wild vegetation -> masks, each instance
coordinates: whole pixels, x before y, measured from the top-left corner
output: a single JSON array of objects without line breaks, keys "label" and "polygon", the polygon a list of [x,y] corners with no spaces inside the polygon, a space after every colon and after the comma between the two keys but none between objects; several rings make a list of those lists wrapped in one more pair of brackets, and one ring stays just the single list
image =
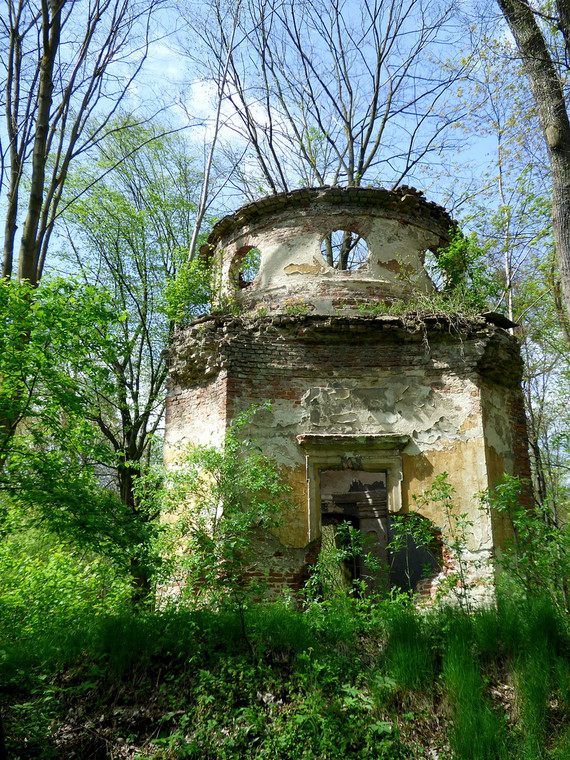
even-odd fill
[{"label": "wild vegetation", "polygon": [[[0,310],[0,686],[0,758],[276,758],[570,758],[569,600],[570,338],[568,294],[567,101],[569,3],[515,0],[475,3],[273,0],[163,4],[162,0],[5,0],[0,22],[1,91],[0,204],[4,233]],[[324,183],[395,185],[414,182],[458,216],[463,230],[431,266],[440,292],[431,299],[392,305],[394,311],[473,313],[498,310],[514,321],[523,351],[535,511],[521,508],[518,481],[506,480],[484,499],[515,522],[514,545],[504,554],[497,608],[475,612],[455,606],[417,612],[407,594],[373,598],[335,589],[334,574],[343,554],[324,555],[302,598],[259,605],[260,586],[244,584],[240,564],[248,556],[250,520],[269,530],[281,518],[287,497],[272,463],[235,429],[222,448],[180,452],[181,471],[170,482],[159,468],[166,360],[163,351],[174,329],[209,311],[209,274],[197,258],[201,238],[215,218],[262,194]],[[158,522],[188,496],[202,500],[201,521]],[[325,257],[343,269],[356,240],[345,234],[334,258],[331,239],[323,241]],[[176,602],[163,592],[175,576],[187,584]],[[442,480],[430,497],[453,499]],[[499,8],[510,24],[514,45],[500,24]],[[370,303],[368,315],[387,307]]]},{"label": "wild vegetation", "polygon": [[[159,607],[150,600],[133,611],[128,570],[95,552],[74,549],[72,543],[27,525],[25,511],[8,506],[6,538],[0,551],[0,653],[8,756],[16,758],[183,758],[431,758],[568,758],[570,705],[570,633],[567,591],[570,574],[570,531],[548,529],[543,516],[520,507],[518,482],[510,478],[492,495],[494,508],[509,513],[517,529],[512,544],[506,548],[496,608],[471,610],[466,581],[459,570],[451,588],[442,589],[441,603],[430,610],[418,608],[409,592],[369,593],[362,579],[351,588],[335,582],[340,564],[366,549],[356,534],[343,546],[322,552],[310,580],[299,594],[274,603],[260,602],[264,580],[248,581],[243,569],[251,563],[255,532],[274,525],[286,495],[273,464],[242,434],[246,417],[230,430],[222,447],[183,452],[172,482],[164,484],[162,499],[193,504],[194,520],[178,510],[178,520],[163,524],[156,551],[165,560],[157,575]],[[451,503],[453,494],[443,476],[425,498]],[[180,570],[185,584],[174,598],[167,593],[173,581],[181,582]],[[461,533],[454,529],[449,549],[460,552]],[[186,553],[172,551],[181,540],[192,549]]]},{"label": "wild vegetation", "polygon": [[[234,515],[227,516],[218,529],[224,567],[211,584],[208,562],[196,566],[203,594],[163,603],[159,610],[131,610],[127,578],[105,560],[79,553],[53,536],[16,526],[0,550],[1,654],[5,730],[10,758],[347,758],[449,758],[472,760],[483,758],[567,758],[569,750],[570,684],[570,631],[567,614],[550,592],[559,581],[535,567],[534,537],[523,531],[509,559],[520,571],[516,579],[506,575],[496,607],[468,614],[459,606],[441,606],[430,611],[418,610],[407,593],[370,598],[334,588],[326,579],[345,554],[323,556],[303,598],[267,604],[255,603],[259,588],[244,587],[236,571],[242,566],[242,555],[235,553]],[[568,582],[570,552],[567,544],[558,546],[558,574],[563,563]],[[246,550],[242,529],[240,551]]]}]

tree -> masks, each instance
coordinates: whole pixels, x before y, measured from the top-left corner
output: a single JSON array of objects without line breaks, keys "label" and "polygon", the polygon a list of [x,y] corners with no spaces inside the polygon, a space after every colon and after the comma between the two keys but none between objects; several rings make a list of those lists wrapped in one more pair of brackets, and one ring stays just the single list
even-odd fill
[{"label": "tree", "polygon": [[42,290],[35,289],[26,281],[19,283],[5,279],[0,282],[0,418],[13,420],[12,430],[0,429],[0,473],[8,458],[20,451],[25,459],[18,431],[25,437],[31,433],[37,437],[43,427],[50,435],[58,428],[57,437],[66,438],[65,426],[62,422],[61,410],[65,409],[68,417],[76,415],[80,408],[82,395],[78,393],[75,378],[91,366],[94,346],[102,350],[109,325],[115,318],[115,313],[107,304],[107,297],[96,289],[88,285],[80,292],[71,281],[50,280]]},{"label": "tree", "polygon": [[[430,157],[435,160],[451,139],[448,128],[461,116],[444,105],[449,88],[464,75],[467,64],[440,66],[435,62],[461,33],[453,24],[452,5],[442,10],[436,3],[422,0],[365,1],[360,3],[295,0],[244,0],[231,10],[219,0],[208,3],[206,15],[192,25],[193,36],[201,45],[194,58],[205,70],[206,77],[223,86],[226,131],[231,130],[233,143],[225,149],[231,165],[235,165],[234,182],[247,197],[286,191],[298,185],[309,186],[331,184],[361,185],[366,180],[395,186],[420,169]],[[350,250],[358,244],[354,235],[346,234],[339,257],[334,257],[328,240],[327,257],[346,269]]]},{"label": "tree", "polygon": [[[152,522],[156,515],[142,508],[136,485],[140,472],[152,458],[154,436],[162,424],[167,370],[165,351],[178,309],[167,301],[167,292],[183,268],[183,298],[186,318],[204,313],[209,299],[207,272],[196,262],[186,264],[196,210],[196,199],[202,177],[194,169],[184,141],[175,135],[165,136],[162,128],[133,126],[127,129],[122,122],[98,148],[99,158],[95,165],[77,167],[70,179],[69,191],[73,194],[76,187],[91,187],[79,200],[71,203],[64,214],[70,258],[85,282],[103,287],[110,295],[112,308],[124,317],[114,325],[113,345],[98,361],[106,379],[104,384],[85,375],[86,403],[83,416],[95,426],[110,450],[103,464],[110,473],[125,511],[135,523]],[[133,579],[142,596],[149,589],[149,574],[143,559],[134,557],[133,562]],[[90,178],[105,173],[105,178],[94,185]]]},{"label": "tree", "polygon": [[[58,533],[113,560],[131,572],[135,602],[143,599],[150,589],[156,512],[147,509],[145,498],[136,484],[154,454],[153,437],[162,423],[166,369],[164,350],[176,316],[187,317],[207,309],[208,278],[196,262],[187,267],[180,287],[175,277],[186,257],[193,226],[196,193],[201,177],[194,170],[182,139],[145,126],[125,129],[123,121],[99,147],[96,164],[77,164],[68,177],[68,192],[73,199],[77,187],[91,188],[68,206],[64,216],[69,242],[68,256],[59,255],[59,267],[70,263],[83,282],[45,278],[34,288],[28,281],[0,280],[0,416],[14,420],[14,428],[0,439],[0,486],[31,520],[45,522]],[[167,301],[168,283],[174,283],[182,305]],[[104,173],[105,179],[93,184],[90,179]],[[130,156],[117,164],[117,156]]]},{"label": "tree", "polygon": [[[505,312],[518,325],[510,330],[519,338],[525,365],[523,382],[535,497],[541,508],[549,510],[553,518],[562,518],[567,503],[568,439],[566,432],[570,421],[567,412],[569,359],[566,315],[560,296],[560,281],[552,237],[551,202],[548,191],[548,161],[531,92],[519,85],[524,72],[509,39],[496,40],[494,28],[491,35],[482,37],[477,63],[459,95],[464,112],[471,103],[472,109],[459,125],[470,138],[481,141],[477,151],[470,152],[471,165],[466,165],[462,155],[436,183],[443,188],[453,175],[455,182],[446,189],[445,205],[453,206],[463,228],[475,231],[485,251],[485,272],[495,273],[500,289],[490,304],[493,310]],[[472,161],[477,152],[485,161]]]},{"label": "tree", "polygon": [[456,180],[445,189],[444,206],[454,207],[463,225],[475,231],[487,249],[488,263],[503,281],[504,288],[493,306],[494,310],[504,309],[511,321],[518,318],[514,305],[516,286],[520,282],[523,270],[529,271],[530,258],[538,259],[538,251],[547,256],[550,221],[550,204],[544,193],[545,173],[544,166],[545,156],[540,143],[536,144],[536,114],[529,92],[520,88],[521,64],[513,59],[511,44],[483,36],[478,54],[478,64],[461,90],[462,111],[469,111],[460,126],[470,137],[482,141],[486,151],[484,164],[475,167],[464,182],[460,178],[467,173],[463,156],[439,183],[445,185],[452,176]]},{"label": "tree", "polygon": [[568,71],[568,57],[570,53],[570,1],[558,0],[552,5],[535,7],[527,0],[496,0],[513,34],[536,103],[540,125],[544,138],[549,161],[552,184],[552,223],[560,275],[561,290],[566,312],[566,320],[570,319],[570,122],[566,98],[565,81]]},{"label": "tree", "polygon": [[[2,104],[5,115],[5,132],[0,151],[0,176],[1,202],[5,212],[5,229],[2,277],[11,277],[17,260],[17,277],[35,285],[41,277],[70,167],[77,158],[99,142],[110,129],[110,120],[142,67],[148,47],[150,17],[160,0],[6,0],[6,13],[0,18],[0,47],[2,51]],[[18,226],[21,222],[22,231],[18,254]]]},{"label": "tree", "polygon": [[[1,82],[5,124],[0,136],[0,207],[5,215],[2,278],[12,278],[17,262],[17,279],[36,286],[42,276],[52,236],[58,217],[70,167],[77,159],[100,141],[111,128],[110,121],[142,66],[148,49],[151,14],[163,0],[7,0],[5,14],[0,18]],[[7,441],[15,432],[19,417],[0,416],[0,436]],[[30,290],[28,297],[31,306],[34,296]],[[22,235],[18,237],[18,225],[22,225]]]},{"label": "tree", "polygon": [[124,511],[114,493],[103,490],[94,475],[95,462],[107,457],[83,413],[88,402],[86,377],[93,384],[104,387],[108,380],[100,357],[107,357],[114,348],[114,328],[120,318],[110,305],[108,292],[90,285],[83,286],[62,279],[48,280],[33,289],[29,282],[0,281],[0,412],[18,422],[13,433],[0,439],[0,488],[4,509],[11,503],[23,506],[22,520],[46,520],[57,532],[110,556],[118,557],[116,546],[125,551],[135,540],[130,527],[123,518]]}]

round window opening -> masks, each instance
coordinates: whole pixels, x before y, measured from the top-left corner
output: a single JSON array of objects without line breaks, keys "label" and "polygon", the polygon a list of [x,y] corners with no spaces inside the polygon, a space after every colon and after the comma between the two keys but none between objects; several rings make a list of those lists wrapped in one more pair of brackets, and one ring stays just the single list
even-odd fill
[{"label": "round window opening", "polygon": [[260,251],[256,248],[246,248],[239,251],[235,257],[232,266],[232,275],[238,287],[243,289],[249,287],[255,279],[260,269],[261,257]]},{"label": "round window opening", "polygon": [[321,252],[327,264],[332,267],[340,271],[356,271],[364,269],[367,265],[369,254],[368,245],[365,239],[354,231],[338,229],[333,231],[325,236],[321,244]]}]

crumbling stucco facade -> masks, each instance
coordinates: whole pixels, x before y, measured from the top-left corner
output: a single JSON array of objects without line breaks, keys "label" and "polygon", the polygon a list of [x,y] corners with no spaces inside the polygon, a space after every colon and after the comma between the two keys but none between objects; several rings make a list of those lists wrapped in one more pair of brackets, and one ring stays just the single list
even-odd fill
[{"label": "crumbling stucco facade", "polygon": [[[480,599],[487,598],[493,575],[493,555],[504,543],[506,528],[497,515],[482,511],[474,495],[491,487],[502,473],[529,475],[523,400],[520,387],[522,365],[516,339],[505,329],[506,321],[493,313],[472,318],[387,313],[379,305],[410,300],[416,292],[428,293],[435,289],[423,266],[425,252],[446,245],[452,223],[447,214],[416,191],[337,187],[300,190],[256,201],[217,223],[202,253],[211,259],[216,276],[217,310],[178,332],[171,346],[165,457],[167,464],[179,443],[218,444],[234,418],[251,407],[271,401],[271,410],[256,411],[250,430],[267,456],[277,461],[291,489],[294,507],[276,536],[259,536],[259,560],[249,571],[267,579],[270,589],[299,588],[316,557],[327,525],[347,520],[373,539],[374,553],[388,568],[380,584],[390,583],[388,542],[391,516],[414,509],[413,495],[427,489],[438,475],[446,471],[455,490],[454,509],[472,521],[464,554],[478,580]],[[369,251],[350,268],[341,271],[328,263],[321,241],[337,229],[365,239]],[[437,530],[445,530],[445,517],[434,503],[422,509]],[[416,585],[425,594],[431,594],[449,567]],[[253,273],[242,265],[252,250],[259,253],[259,269]]]}]

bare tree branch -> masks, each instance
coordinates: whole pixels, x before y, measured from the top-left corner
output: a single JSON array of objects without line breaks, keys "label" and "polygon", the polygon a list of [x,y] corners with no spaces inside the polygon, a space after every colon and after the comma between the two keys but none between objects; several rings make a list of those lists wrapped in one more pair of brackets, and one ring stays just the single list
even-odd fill
[{"label": "bare tree branch", "polygon": [[267,192],[282,192],[303,183],[360,185],[364,180],[393,184],[405,178],[432,153],[441,150],[450,137],[447,130],[459,116],[445,107],[446,90],[465,74],[465,65],[456,61],[444,67],[438,63],[461,32],[454,25],[451,5],[438,12],[436,3],[425,0],[365,0],[357,5],[340,0],[242,0],[236,20],[238,45],[230,42],[219,0],[211,0],[209,18],[212,23],[193,28],[193,34],[200,38],[202,65],[206,76],[215,77],[223,70],[228,102],[235,113],[227,128],[235,130],[250,159],[247,172],[242,169],[241,176],[249,184],[244,193],[249,198]]},{"label": "bare tree branch", "polygon": [[[2,147],[2,193],[6,209],[2,276],[11,276],[17,259],[18,277],[36,284],[41,276],[70,165],[75,158],[98,142],[106,133],[109,123],[143,65],[150,38],[150,20],[153,12],[164,0],[96,0],[90,3],[83,0],[7,0],[8,13],[0,25],[3,77],[1,82],[7,141]],[[18,253],[17,227],[23,216],[23,229]],[[27,187],[23,195],[23,179]]]}]

